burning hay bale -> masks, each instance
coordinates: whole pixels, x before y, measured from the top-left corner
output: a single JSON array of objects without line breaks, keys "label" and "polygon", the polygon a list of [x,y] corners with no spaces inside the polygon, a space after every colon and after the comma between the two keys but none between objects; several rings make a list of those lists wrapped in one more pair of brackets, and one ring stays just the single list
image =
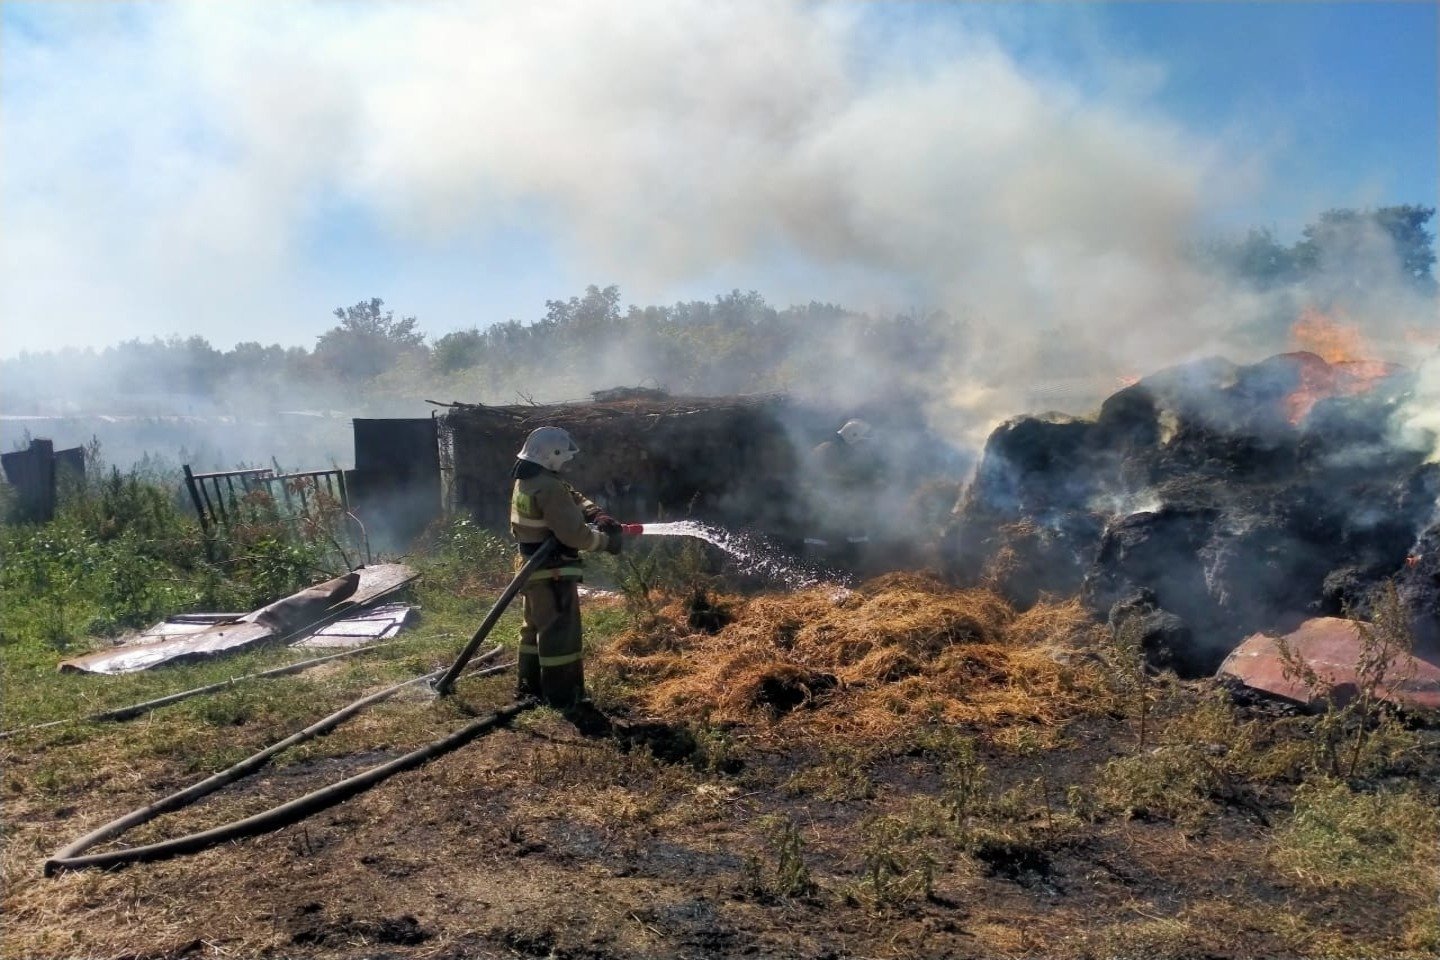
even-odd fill
[{"label": "burning hay bale", "polygon": [[1048,719],[1068,701],[1077,702],[1077,671],[1059,651],[1081,647],[1080,637],[1096,625],[1077,603],[1037,605],[1022,615],[990,590],[952,588],[933,577],[895,573],[842,593],[831,587],[733,602],[733,621],[714,634],[692,632],[685,625],[684,604],[667,606],[650,628],[621,637],[604,655],[604,661],[626,677],[645,679],[644,706],[664,718],[793,725],[842,731],[859,736],[889,736],[924,721],[975,722],[1015,719]]},{"label": "burning hay bale", "polygon": [[1178,366],[1139,381],[1108,398],[1094,419],[1021,417],[994,430],[947,542],[947,570],[963,582],[986,582],[1022,607],[1048,592],[1065,595],[1080,590],[1095,616],[1143,606],[1154,627],[1152,650],[1165,649],[1157,661],[1190,676],[1208,675],[1243,637],[1259,631],[1291,628],[1305,617],[1363,608],[1380,582],[1401,573],[1413,580],[1406,598],[1422,635],[1431,620],[1440,633],[1440,601],[1431,602],[1422,578],[1402,571],[1419,531],[1431,522],[1440,496],[1440,464],[1425,463],[1426,452],[1396,445],[1389,416],[1413,387],[1413,378],[1397,366],[1375,362],[1334,362],[1301,351],[1242,367],[1217,358]]},{"label": "burning hay bale", "polygon": [[1440,657],[1440,522],[1428,527],[1413,547],[1397,580],[1397,589],[1400,601],[1411,616],[1411,625],[1417,654],[1433,658]]}]

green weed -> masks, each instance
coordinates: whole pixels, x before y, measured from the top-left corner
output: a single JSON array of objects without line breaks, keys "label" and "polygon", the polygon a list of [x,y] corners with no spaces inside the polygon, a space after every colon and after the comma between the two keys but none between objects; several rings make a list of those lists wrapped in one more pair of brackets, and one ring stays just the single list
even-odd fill
[{"label": "green weed", "polygon": [[661,606],[673,594],[706,596],[717,578],[711,569],[711,561],[700,542],[691,538],[642,538],[618,558],[605,555],[595,557],[592,562],[599,578],[612,582],[625,599],[626,607],[634,624],[643,627],[653,623]]},{"label": "green weed", "polygon": [[864,749],[846,743],[825,743],[821,762],[796,773],[785,784],[784,789],[793,796],[810,794],[821,800],[836,802],[868,799],[874,796],[875,785],[870,775],[870,768],[875,758]]},{"label": "green weed", "polygon": [[950,727],[938,727],[922,731],[916,738],[916,746],[937,761],[940,768],[943,786],[942,801],[953,822],[960,823],[984,810],[989,788],[987,767],[979,762],[974,739]]},{"label": "green weed", "polygon": [[1355,687],[1341,689],[1319,674],[1291,648],[1283,637],[1275,638],[1287,677],[1300,681],[1325,708],[1312,724],[1312,762],[1317,769],[1331,776],[1348,779],[1384,771],[1415,749],[1416,740],[1399,722],[1394,706],[1380,697],[1383,690],[1407,679],[1413,667],[1405,668],[1414,643],[1409,618],[1393,581],[1386,584],[1374,609],[1373,622],[1354,621],[1359,638]]},{"label": "green weed", "polygon": [[741,767],[738,749],[734,739],[726,729],[707,723],[691,726],[690,733],[695,745],[691,762],[701,771],[713,774],[722,774],[733,773]]},{"label": "green weed", "polygon": [[804,896],[815,891],[815,885],[803,857],[804,842],[795,823],[787,816],[775,814],[762,817],[758,822],[766,847],[766,859],[754,856],[747,858],[742,868],[745,883],[754,893],[784,898]]},{"label": "green weed", "polygon": [[1211,810],[1210,798],[1219,792],[1222,782],[1220,774],[1198,745],[1168,744],[1153,748],[1147,753],[1112,759],[1101,769],[1097,787],[1103,808],[1127,816],[1171,819],[1192,823],[1197,822]]},{"label": "green weed", "polygon": [[1111,689],[1134,719],[1136,730],[1136,749],[1141,752],[1146,748],[1150,719],[1156,698],[1144,651],[1141,621],[1139,617],[1129,616],[1108,633],[1104,633],[1099,653]]},{"label": "green weed", "polygon": [[1343,781],[1329,780],[1303,784],[1296,792],[1293,816],[1277,830],[1273,854],[1276,864],[1314,885],[1343,887],[1374,886],[1404,891],[1421,898],[1433,898],[1439,881],[1434,853],[1440,837],[1440,808],[1413,787],[1362,792],[1353,789]]},{"label": "green weed", "polygon": [[1088,823],[1096,822],[1100,817],[1101,805],[1095,791],[1073,783],[1066,790],[1066,805],[1069,812],[1077,821]]},{"label": "green weed", "polygon": [[1160,742],[1145,752],[1111,760],[1101,769],[1094,796],[1072,797],[1071,810],[1082,819],[1092,819],[1101,812],[1171,819],[1194,825],[1211,812],[1217,800],[1243,800],[1260,784],[1298,779],[1304,764],[1299,760],[1310,748],[1305,742],[1305,728],[1241,720],[1225,692],[1216,692],[1170,718],[1151,738]]},{"label": "green weed", "polygon": [[912,819],[894,816],[881,816],[870,819],[862,827],[861,880],[847,891],[847,899],[868,904],[873,908],[905,905],[933,898],[936,860],[922,843],[923,827]]}]

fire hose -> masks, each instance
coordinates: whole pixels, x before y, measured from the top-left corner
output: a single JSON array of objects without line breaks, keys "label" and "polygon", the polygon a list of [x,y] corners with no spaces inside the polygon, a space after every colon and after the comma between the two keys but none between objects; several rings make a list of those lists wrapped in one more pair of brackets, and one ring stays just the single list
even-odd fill
[{"label": "fire hose", "polygon": [[[530,699],[510,703],[434,742],[395,759],[252,816],[205,830],[147,845],[87,855],[84,851],[161,815],[182,808],[263,767],[278,753],[330,730],[358,712],[413,685],[430,681],[436,693],[447,694],[517,593],[558,545],[551,536],[534,552],[495,603],[451,667],[405,681],[355,701],[298,732],[197,783],[107,823],[67,845],[45,861],[43,871],[46,877],[68,870],[117,867],[133,863],[154,861],[200,851],[223,843],[280,829],[351,798],[396,774],[419,766],[501,726],[537,703]],[[490,675],[513,666],[507,663],[476,671],[476,675]],[[497,655],[502,648],[497,646],[478,656],[481,662]],[[631,524],[621,527],[624,533],[639,534],[642,526]]]},{"label": "fire hose", "polygon": [[[491,631],[513,599],[526,584],[532,575],[550,556],[559,545],[555,537],[551,536],[546,538],[530,556],[487,614],[471,639],[462,650],[452,665],[440,679],[433,684],[434,692],[443,696],[451,693],[456,678]],[[620,524],[621,535],[637,536],[643,533],[643,524]]]},{"label": "fire hose", "polygon": [[[68,845],[45,861],[44,874],[49,877],[63,870],[118,866],[132,863],[159,860],[205,849],[225,842],[276,830],[337,804],[393,776],[453,750],[533,706],[527,702],[511,703],[435,742],[356,775],[250,817],[198,832],[149,845],[81,856],[85,850],[165,813],[188,806],[201,798],[260,769],[277,753],[329,731],[360,711],[418,683],[432,680],[441,673],[437,670],[361,698],[296,733],[191,786],[113,820]],[[511,668],[508,662],[478,671],[475,675],[488,675]],[[487,659],[501,652],[498,646],[482,655]]]}]

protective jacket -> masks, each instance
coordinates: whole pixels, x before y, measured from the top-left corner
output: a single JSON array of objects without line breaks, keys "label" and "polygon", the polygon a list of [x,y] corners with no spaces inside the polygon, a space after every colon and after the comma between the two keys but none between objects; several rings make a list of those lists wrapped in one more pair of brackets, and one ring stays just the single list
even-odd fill
[{"label": "protective jacket", "polygon": [[579,555],[581,550],[600,550],[606,546],[606,535],[588,526],[602,514],[601,509],[554,472],[528,461],[518,461],[513,471],[514,480],[510,519],[511,532],[523,556],[530,556],[552,533],[561,546],[550,555],[542,569],[532,574],[531,581],[556,578],[580,579],[583,572]]},{"label": "protective jacket", "polygon": [[811,452],[811,467],[813,482],[821,483],[833,489],[848,491],[867,491],[881,480],[882,463],[869,444],[847,444],[838,436],[817,445]]},{"label": "protective jacket", "polygon": [[833,438],[820,444],[811,451],[806,487],[810,517],[809,540],[827,547],[826,561],[853,568],[859,559],[857,552],[869,538],[869,525],[875,514],[877,495],[883,482],[883,465],[870,442],[849,444],[838,434]]},{"label": "protective jacket", "polygon": [[560,545],[522,589],[522,617],[517,660],[517,693],[522,696],[542,696],[548,704],[562,709],[577,706],[584,698],[583,642],[577,583],[583,575],[579,551],[605,549],[608,536],[588,525],[601,516],[603,510],[552,471],[528,460],[518,460],[514,469],[510,529],[523,557],[531,555],[552,534]]}]

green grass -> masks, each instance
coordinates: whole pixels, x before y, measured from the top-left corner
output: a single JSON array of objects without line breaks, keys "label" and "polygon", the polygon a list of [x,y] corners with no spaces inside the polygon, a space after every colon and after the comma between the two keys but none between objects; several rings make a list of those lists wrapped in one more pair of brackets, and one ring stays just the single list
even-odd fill
[{"label": "green grass", "polygon": [[1413,787],[1358,790],[1341,781],[1319,781],[1303,784],[1296,793],[1293,817],[1276,833],[1274,854],[1277,864],[1308,883],[1346,888],[1361,887],[1385,887],[1433,898],[1440,884],[1434,853],[1440,838],[1440,811]]},{"label": "green grass", "polygon": [[[84,716],[326,655],[327,651],[265,646],[206,661],[175,664],[119,676],[59,672],[60,660],[109,645],[112,634],[188,610],[251,610],[316,579],[315,566],[337,562],[333,550],[261,523],[240,532],[241,540],[218,546],[212,563],[196,524],[159,483],[114,474],[89,488],[70,491],[57,519],[47,524],[0,524],[0,675],[4,688],[0,729],[9,730]],[[3,790],[8,797],[59,803],[78,792],[125,790],[138,775],[170,788],[229,765],[365,694],[447,665],[457,655],[514,569],[511,549],[503,540],[459,521],[441,531],[434,546],[415,563],[421,576],[409,594],[422,610],[419,626],[369,652],[290,676],[245,680],[120,723],[72,722],[19,734],[0,744],[8,760]],[[275,766],[395,745],[408,747],[432,740],[470,712],[507,700],[512,677],[464,681],[451,700],[398,699],[373,708],[330,734],[276,757]],[[503,617],[489,639],[514,647],[518,630],[518,607]]]}]

